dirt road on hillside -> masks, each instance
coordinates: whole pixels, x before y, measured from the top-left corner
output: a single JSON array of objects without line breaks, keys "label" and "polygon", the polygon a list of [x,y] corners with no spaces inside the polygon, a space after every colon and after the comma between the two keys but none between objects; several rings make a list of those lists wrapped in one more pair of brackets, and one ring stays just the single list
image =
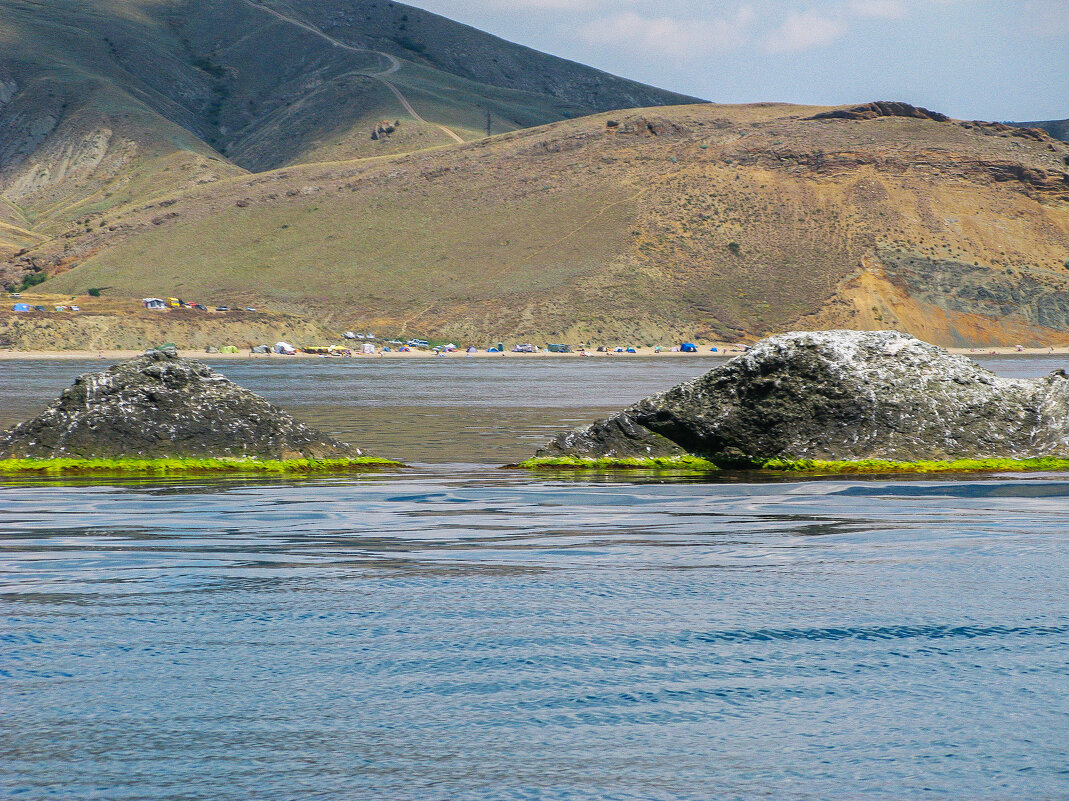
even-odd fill
[{"label": "dirt road on hillside", "polygon": [[401,62],[391,54],[366,48],[358,47],[341,42],[318,28],[270,8],[255,0],[243,0],[247,5],[269,14],[282,21],[307,31],[327,41],[336,47],[356,53],[369,53],[386,59],[389,65],[386,69],[376,72],[363,73],[382,82],[394,95],[405,109],[416,121],[437,127],[456,142],[462,144],[465,140],[446,126],[430,122],[420,116],[402,92],[385,77],[400,70]]}]

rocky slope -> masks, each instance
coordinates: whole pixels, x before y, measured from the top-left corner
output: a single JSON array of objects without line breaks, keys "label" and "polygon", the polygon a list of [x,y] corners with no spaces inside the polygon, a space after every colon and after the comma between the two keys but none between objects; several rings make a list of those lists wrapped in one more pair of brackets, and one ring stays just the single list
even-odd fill
[{"label": "rocky slope", "polygon": [[834,109],[765,104],[750,106],[691,105],[596,115],[451,147],[382,159],[300,166],[215,182],[116,212],[88,215],[67,232],[7,261],[9,271],[43,270],[52,277],[41,288],[74,295],[98,286],[117,296],[169,295],[233,298],[250,305],[409,333],[488,342],[502,336],[570,342],[656,344],[684,337],[732,339],[798,328],[898,328],[942,345],[1065,344],[1069,316],[1069,146],[1040,131],[949,119],[902,104],[877,103]]},{"label": "rocky slope", "polygon": [[0,434],[0,458],[234,457],[279,459],[349,457],[361,455],[361,451],[302,424],[254,393],[244,389],[202,364],[181,359],[174,349],[155,351],[98,373],[83,375],[40,415]]},{"label": "rocky slope", "polygon": [[1062,370],[1038,381],[1001,379],[972,361],[897,332],[824,331],[783,334],[759,342],[753,349],[703,376],[646,399],[592,426],[558,435],[538,456],[613,457],[699,455],[718,462],[747,464],[772,459],[810,459],[833,460],[883,459],[908,461],[968,458],[1022,458],[1069,455],[1069,378]]}]

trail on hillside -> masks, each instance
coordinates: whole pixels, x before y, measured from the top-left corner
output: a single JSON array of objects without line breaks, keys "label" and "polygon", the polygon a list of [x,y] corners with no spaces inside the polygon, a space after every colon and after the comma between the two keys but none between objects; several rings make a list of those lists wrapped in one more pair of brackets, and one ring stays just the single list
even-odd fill
[{"label": "trail on hillside", "polygon": [[383,79],[379,78],[392,92],[407,111],[417,121],[434,125],[440,129],[458,143],[464,143],[463,139],[450,129],[443,125],[435,123],[430,123],[419,115],[398,88],[392,83]]},{"label": "trail on hillside", "polygon": [[382,57],[388,62],[387,68],[381,71],[362,73],[382,82],[394,95],[405,109],[416,121],[437,127],[456,142],[462,144],[465,140],[446,126],[428,121],[419,114],[400,90],[386,76],[396,73],[401,67],[401,62],[391,54],[344,43],[312,25],[281,13],[255,0],[243,0],[247,5],[265,12],[284,22],[297,26],[331,43],[333,46],[357,53],[367,53]]}]

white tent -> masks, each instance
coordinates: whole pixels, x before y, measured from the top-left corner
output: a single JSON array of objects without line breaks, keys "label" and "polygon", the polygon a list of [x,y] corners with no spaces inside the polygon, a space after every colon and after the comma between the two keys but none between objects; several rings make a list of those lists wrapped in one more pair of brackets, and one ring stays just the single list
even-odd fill
[{"label": "white tent", "polygon": [[296,354],[296,349],[291,345],[283,341],[279,341],[273,346],[272,351],[278,354],[291,355]]}]

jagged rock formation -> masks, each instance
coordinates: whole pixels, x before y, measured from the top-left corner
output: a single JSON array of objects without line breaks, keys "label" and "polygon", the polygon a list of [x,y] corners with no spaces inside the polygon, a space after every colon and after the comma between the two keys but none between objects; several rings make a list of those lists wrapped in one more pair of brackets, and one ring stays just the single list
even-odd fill
[{"label": "jagged rock formation", "polygon": [[905,117],[930,120],[938,122],[945,122],[950,120],[949,116],[920,107],[916,107],[908,103],[892,101],[876,101],[844,109],[837,109],[813,115],[810,119],[836,119],[869,120],[884,117]]},{"label": "jagged rock formation", "polygon": [[200,363],[181,359],[173,348],[155,351],[97,373],[82,375],[45,412],[0,434],[0,458],[234,457],[279,459],[304,458],[340,458],[360,456],[361,451],[300,423],[278,408]]},{"label": "jagged rock formation", "polygon": [[996,457],[1019,458],[1069,454],[1069,378],[1062,370],[1037,380],[1002,379],[968,359],[895,331],[825,331],[788,333],[763,340],[750,351],[696,379],[649,398],[591,426],[558,435],[537,456],[625,457],[694,454],[727,463],[783,459],[855,460],[868,459],[917,460]]}]

